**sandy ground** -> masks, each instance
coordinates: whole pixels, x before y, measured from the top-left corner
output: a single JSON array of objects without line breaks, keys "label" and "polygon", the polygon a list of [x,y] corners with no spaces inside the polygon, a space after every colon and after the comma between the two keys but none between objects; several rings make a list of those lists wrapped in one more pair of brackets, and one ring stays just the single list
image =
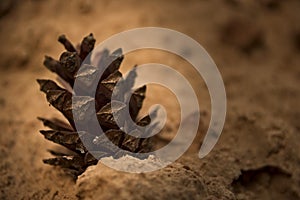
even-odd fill
[{"label": "sandy ground", "polygon": [[[300,113],[299,105],[300,99],[300,56],[300,1],[296,0],[279,1],[274,0],[242,1],[233,0],[189,1],[139,1],[135,0],[117,1],[28,1],[3,0],[0,4],[0,64],[0,86],[1,90],[0,101],[0,150],[1,154],[0,175],[0,199],[152,199],[290,199],[300,199],[300,144],[299,125]],[[225,126],[220,140],[215,148],[206,158],[199,160],[196,154],[199,147],[199,140],[194,144],[185,156],[172,165],[157,172],[142,174],[124,174],[105,167],[100,164],[89,168],[76,183],[59,169],[42,164],[42,159],[51,156],[46,150],[58,147],[45,139],[37,131],[43,128],[36,116],[61,117],[53,108],[49,107],[35,80],[37,78],[51,78],[55,77],[42,66],[43,56],[47,54],[57,58],[64,48],[54,41],[64,32],[73,42],[80,42],[82,37],[93,31],[98,43],[102,41],[113,34],[136,27],[155,26],[170,28],[184,33],[196,40],[205,47],[218,66],[223,77],[227,93],[228,109]],[[157,62],[173,66],[190,79],[194,87],[199,88],[202,93],[198,94],[203,115],[199,132],[200,139],[205,132],[210,118],[210,101],[205,85],[184,62],[175,56],[160,52],[145,51],[133,53],[127,56],[122,66],[124,71],[135,64]],[[154,87],[147,92],[146,108],[159,101],[171,110],[165,130],[164,137],[169,138],[175,133],[178,125],[178,104],[168,98],[156,97],[155,92],[163,91]]]}]

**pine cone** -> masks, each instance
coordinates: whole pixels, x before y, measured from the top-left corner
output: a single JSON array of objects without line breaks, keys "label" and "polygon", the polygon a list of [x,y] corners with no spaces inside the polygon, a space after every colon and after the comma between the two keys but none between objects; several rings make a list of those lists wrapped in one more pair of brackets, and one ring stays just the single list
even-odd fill
[{"label": "pine cone", "polygon": [[[136,72],[134,68],[124,80],[119,68],[124,57],[122,54],[122,49],[118,49],[111,53],[106,48],[102,53],[97,65],[98,66],[84,65],[80,68],[82,63],[94,48],[95,40],[92,34],[85,37],[77,49],[72,44],[64,35],[59,37],[58,41],[63,44],[67,51],[62,53],[58,61],[48,56],[45,56],[44,65],[51,71],[57,74],[66,84],[64,89],[51,80],[37,80],[40,86],[40,90],[46,94],[47,100],[50,104],[62,113],[69,123],[56,119],[47,119],[39,117],[38,119],[42,121],[44,125],[52,130],[41,130],[40,132],[45,138],[63,146],[69,150],[65,153],[50,150],[50,153],[56,157],[42,160],[44,163],[61,167],[71,174],[76,178],[85,171],[88,166],[97,164],[98,160],[92,156],[83,144],[80,138],[80,134],[84,134],[86,142],[92,145],[97,152],[98,158],[109,156],[116,158],[122,156],[119,151],[120,148],[129,152],[139,153],[151,152],[152,147],[150,138],[137,138],[124,133],[130,131],[140,131],[128,129],[124,130],[119,128],[112,115],[111,104],[112,91],[115,89],[117,81],[121,81],[118,95],[125,98],[126,93],[131,92],[136,74]],[[81,80],[88,80],[95,70],[101,70],[105,65],[105,63],[111,63],[103,73],[98,84],[95,97],[89,96],[88,92],[83,99],[93,99],[98,121],[105,134],[92,134],[87,131],[83,131],[77,132],[73,118],[72,107],[72,94],[67,88],[67,84],[73,88],[75,77]],[[129,106],[130,116],[135,123],[140,126],[145,126],[151,123],[149,115],[139,119],[137,118],[145,97],[146,85],[135,90],[128,103],[120,102],[120,109]],[[111,142],[119,147],[119,148],[103,149],[101,146],[103,137],[107,137]],[[89,91],[88,89],[89,85],[88,81],[84,82],[78,85],[84,91]],[[82,101],[78,106],[83,108],[86,101]],[[122,122],[126,124],[126,121]]]}]

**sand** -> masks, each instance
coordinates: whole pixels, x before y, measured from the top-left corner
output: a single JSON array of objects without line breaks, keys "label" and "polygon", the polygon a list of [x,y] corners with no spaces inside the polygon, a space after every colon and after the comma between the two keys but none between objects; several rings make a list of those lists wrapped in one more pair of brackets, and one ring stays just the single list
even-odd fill
[{"label": "sand", "polygon": [[[300,2],[296,0],[279,1],[274,0],[242,1],[233,0],[189,1],[139,1],[135,0],[117,1],[38,1],[30,0],[21,1],[5,0],[0,2],[0,71],[0,109],[0,152],[1,157],[0,168],[0,199],[185,199],[300,199],[300,159],[299,110],[300,94],[299,84],[300,78],[300,17],[299,13]],[[39,132],[43,127],[36,116],[63,118],[53,107],[49,107],[35,80],[39,78],[56,78],[42,66],[44,54],[57,58],[63,50],[62,46],[55,41],[60,34],[66,34],[73,42],[80,42],[82,37],[92,32],[99,43],[114,34],[128,29],[145,26],[156,26],[170,28],[184,33],[198,41],[209,53],[216,63],[224,80],[227,94],[227,115],[224,129],[220,139],[212,152],[201,161],[197,156],[201,139],[206,132],[210,116],[210,101],[206,86],[200,76],[195,76],[194,70],[184,61],[173,55],[163,52],[147,50],[126,55],[122,68],[124,72],[136,64],[151,62],[158,62],[172,66],[186,76],[191,82],[193,86],[201,91],[198,95],[202,114],[198,137],[187,153],[176,162],[165,168],[151,173],[133,174],[116,171],[100,164],[91,167],[75,182],[60,169],[43,164],[42,159],[51,157],[46,149],[58,149],[57,145],[45,140]],[[169,110],[167,124],[162,135],[167,141],[173,137],[178,127],[179,113],[177,102],[171,98],[172,94],[166,93],[170,98],[154,94],[166,92],[154,86],[149,88],[144,112],[154,103],[160,102]]]}]

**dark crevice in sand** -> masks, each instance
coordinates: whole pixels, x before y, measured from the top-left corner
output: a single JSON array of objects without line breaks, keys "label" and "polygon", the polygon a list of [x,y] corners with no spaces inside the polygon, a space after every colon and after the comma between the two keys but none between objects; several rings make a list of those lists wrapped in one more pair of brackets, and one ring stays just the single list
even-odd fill
[{"label": "dark crevice in sand", "polygon": [[299,199],[299,194],[291,187],[292,181],[292,174],[281,168],[277,166],[266,165],[255,169],[241,170],[240,176],[231,183],[233,190],[235,194],[246,193],[251,193],[255,194],[261,199]]}]

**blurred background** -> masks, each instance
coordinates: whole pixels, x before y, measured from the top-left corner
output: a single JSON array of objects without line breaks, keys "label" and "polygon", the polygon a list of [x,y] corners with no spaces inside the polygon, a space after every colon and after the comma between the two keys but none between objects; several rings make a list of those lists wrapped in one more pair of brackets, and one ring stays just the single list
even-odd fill
[{"label": "blurred background", "polygon": [[[216,147],[207,158],[193,165],[203,178],[205,188],[214,183],[214,190],[205,190],[207,199],[300,199],[300,158],[299,154],[300,148],[300,107],[300,56],[300,0],[294,0],[209,0],[174,0],[158,1],[117,0],[111,1],[73,0],[67,1],[51,0],[0,0],[0,109],[0,154],[1,158],[0,173],[0,199],[77,199],[79,186],[57,169],[43,164],[42,159],[51,156],[46,150],[56,146],[45,140],[37,131],[43,127],[35,117],[61,117],[53,108],[48,105],[35,80],[39,78],[56,78],[43,65],[44,56],[49,55],[57,59],[63,50],[63,46],[56,42],[59,35],[64,34],[76,45],[85,36],[92,32],[96,39],[96,44],[119,32],[134,28],[152,26],[168,28],[184,33],[197,41],[205,48],[217,65],[225,83],[227,95],[227,116],[222,136]],[[121,71],[125,72],[135,64],[154,62],[165,64],[175,68],[191,81],[193,87],[201,91],[198,95],[202,117],[199,130],[199,139],[204,135],[210,119],[210,98],[204,83],[187,62],[169,53],[151,50],[132,52],[126,56]],[[177,129],[180,116],[178,104],[172,95],[163,89],[152,86],[147,93],[144,112],[154,103],[162,103],[168,110],[168,121],[163,135],[167,140],[173,137]],[[200,144],[198,140],[185,156],[195,158]]]}]

